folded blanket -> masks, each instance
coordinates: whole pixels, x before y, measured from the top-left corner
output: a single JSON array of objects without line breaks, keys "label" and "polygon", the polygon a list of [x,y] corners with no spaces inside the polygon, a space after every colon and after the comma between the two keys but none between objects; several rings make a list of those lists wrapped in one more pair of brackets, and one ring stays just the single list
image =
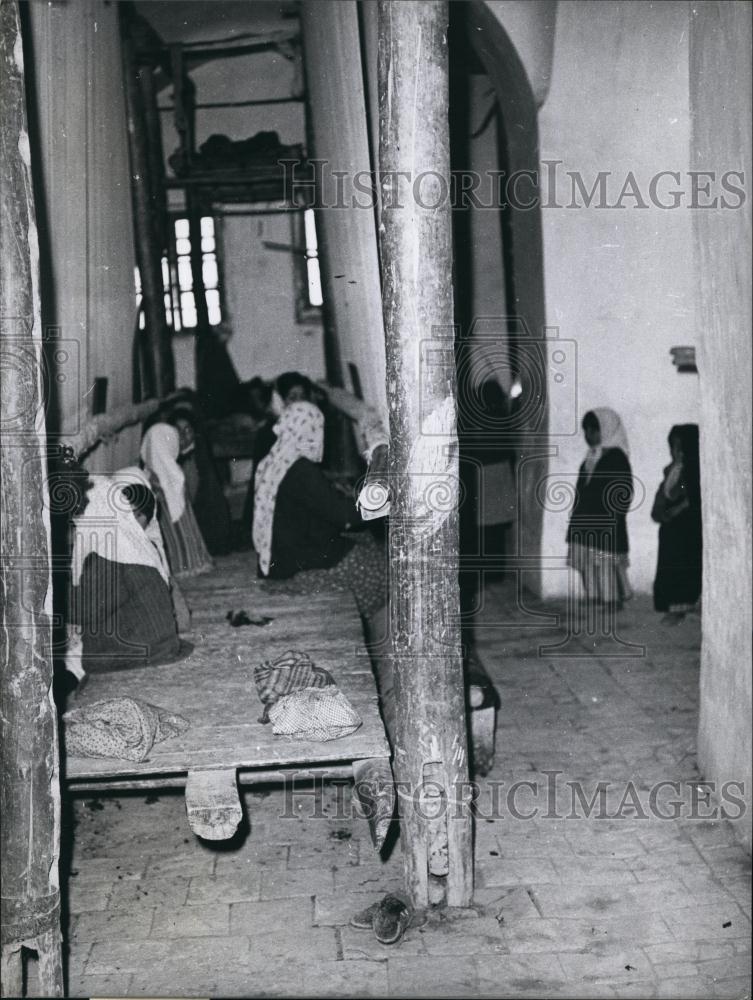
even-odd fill
[{"label": "folded blanket", "polygon": [[190,724],[186,719],[149,703],[127,697],[100,701],[79,709],[73,709],[63,716],[66,752],[74,756],[85,757],[111,757],[139,762],[146,759],[153,745],[186,731]]},{"label": "folded blanket", "polygon": [[362,721],[327,671],[314,665],[307,653],[290,650],[274,661],[266,661],[254,669],[254,678],[260,698],[265,707],[261,722],[272,722],[274,735],[283,735],[302,740],[327,741],[348,735],[361,726]]}]

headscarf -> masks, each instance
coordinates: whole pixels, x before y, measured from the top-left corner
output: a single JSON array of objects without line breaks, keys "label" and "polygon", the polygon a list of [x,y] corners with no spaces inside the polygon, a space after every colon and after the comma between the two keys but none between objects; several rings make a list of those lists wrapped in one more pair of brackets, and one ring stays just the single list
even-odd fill
[{"label": "headscarf", "polygon": [[693,504],[700,505],[701,496],[700,487],[699,429],[697,424],[673,425],[668,436],[668,440],[671,448],[671,440],[676,436],[680,441],[683,454],[682,469],[682,479],[686,489],[688,498]]},{"label": "headscarf", "polygon": [[274,514],[277,494],[281,482],[292,465],[301,457],[316,463],[321,462],[323,456],[324,436],[324,415],[314,404],[302,401],[290,404],[284,411],[273,429],[278,438],[269,453],[259,464],[255,477],[254,504],[253,540],[262,574],[266,576],[269,572]]},{"label": "headscarf", "polygon": [[613,409],[604,407],[590,410],[588,414],[593,414],[597,419],[600,429],[601,441],[599,445],[589,448],[584,461],[584,465],[588,478],[592,475],[603,454],[610,449],[619,448],[627,457],[629,453],[629,446],[626,433],[619,416]]},{"label": "headscarf", "polygon": [[156,569],[168,584],[169,576],[164,555],[141,527],[123,491],[124,486],[140,477],[130,477],[131,470],[123,470],[110,476],[98,475],[92,477],[94,481],[87,494],[88,502],[85,511],[73,521],[72,572],[72,582],[75,587],[79,584],[85,560],[92,552],[109,561],[123,564],[149,566]]},{"label": "headscarf", "polygon": [[149,428],[142,441],[140,454],[145,466],[156,475],[164,495],[171,523],[177,522],[184,512],[186,500],[185,493],[185,475],[177,461],[180,450],[178,430],[170,424],[158,423]]},{"label": "headscarf", "polygon": [[[147,537],[156,549],[165,572],[161,574],[168,582],[170,577],[169,565],[166,554],[163,536],[155,509],[155,513],[145,530]],[[154,490],[146,472],[137,466],[130,466],[121,469],[113,474],[113,479],[119,484],[126,485],[130,483],[146,486],[151,492]]]}]

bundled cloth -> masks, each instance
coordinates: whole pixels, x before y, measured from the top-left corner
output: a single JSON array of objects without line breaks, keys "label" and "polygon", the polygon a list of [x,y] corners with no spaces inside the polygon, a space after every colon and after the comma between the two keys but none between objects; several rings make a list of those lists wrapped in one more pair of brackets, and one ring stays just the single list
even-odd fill
[{"label": "bundled cloth", "polygon": [[362,721],[347,699],[338,688],[329,672],[315,665],[305,652],[290,650],[274,661],[266,661],[254,668],[254,678],[259,696],[265,707],[261,722],[272,722],[274,735],[285,735],[297,739],[323,742],[349,735],[361,726]]},{"label": "bundled cloth", "polygon": [[190,723],[182,717],[146,702],[126,697],[121,697],[99,701],[79,709],[73,709],[63,716],[66,751],[71,755],[81,757],[108,757],[140,762],[145,760],[154,745],[186,731]]}]

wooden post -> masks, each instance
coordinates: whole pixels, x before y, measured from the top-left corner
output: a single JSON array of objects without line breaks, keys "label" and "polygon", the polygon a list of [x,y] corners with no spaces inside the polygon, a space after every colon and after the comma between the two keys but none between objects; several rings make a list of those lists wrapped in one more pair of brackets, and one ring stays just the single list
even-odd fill
[{"label": "wooden post", "polygon": [[0,670],[0,709],[3,755],[0,787],[2,883],[0,938],[2,946],[1,995],[21,997],[23,947],[38,952],[39,989],[42,996],[63,996],[59,882],[60,804],[57,719],[52,693],[50,532],[45,465],[46,445],[41,373],[42,339],[39,282],[39,248],[32,186],[22,43],[18,6],[15,0],[0,3],[0,146],[4,152],[0,185],[0,347],[2,351],[0,405],[1,540],[0,564],[3,598],[1,614],[4,645]]},{"label": "wooden post", "polygon": [[198,338],[211,335],[203,274],[203,263],[201,227],[202,208],[200,198],[194,190],[186,189],[186,203],[189,226],[190,252],[190,258],[193,294],[196,312],[196,326]]},{"label": "wooden post", "polygon": [[168,215],[165,183],[165,168],[161,126],[155,82],[155,68],[151,66],[141,66],[138,75],[147,141],[148,175],[152,208],[152,224],[159,251],[166,254],[171,235],[168,228]]},{"label": "wooden post", "polygon": [[165,395],[174,389],[174,364],[170,331],[166,322],[161,262],[161,242],[158,236],[150,177],[149,148],[142,87],[139,81],[139,73],[152,73],[152,67],[136,65],[126,17],[122,16],[121,31],[131,178],[136,256],[141,280],[142,296],[149,349],[145,358],[142,391],[145,397]]},{"label": "wooden post", "polygon": [[458,454],[456,429],[448,106],[447,2],[379,1],[379,85],[381,216],[381,254],[390,428],[391,515],[390,519],[391,621],[397,717],[394,762],[400,798],[401,829],[407,888],[416,906],[443,900],[452,906],[468,906],[472,898],[472,823],[470,815],[458,576]]}]

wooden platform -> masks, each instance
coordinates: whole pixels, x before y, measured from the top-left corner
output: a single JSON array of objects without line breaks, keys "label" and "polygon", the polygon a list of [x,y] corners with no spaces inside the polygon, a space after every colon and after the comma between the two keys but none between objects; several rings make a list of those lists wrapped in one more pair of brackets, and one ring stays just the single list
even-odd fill
[{"label": "wooden platform", "polygon": [[[190,656],[176,664],[92,675],[72,707],[78,708],[102,699],[126,696],[141,699],[184,717],[191,725],[185,733],[153,746],[148,758],[140,763],[116,759],[67,757],[64,776],[70,789],[181,785],[200,790],[213,783],[195,776],[207,770],[218,772],[215,793],[227,797],[228,775],[240,772],[245,783],[309,772],[348,773],[353,762],[376,758],[381,762],[389,759],[389,750],[379,712],[375,682],[364,646],[360,620],[353,599],[346,593],[292,594],[275,590],[256,578],[254,554],[243,553],[220,559],[214,572],[180,584],[192,613],[192,631],[183,637],[196,646]],[[309,742],[273,735],[272,725],[259,723],[263,708],[254,683],[253,667],[264,660],[273,659],[290,649],[306,651],[316,665],[328,670],[362,719],[362,725],[353,735],[327,742]],[[266,626],[231,627],[226,617],[230,611],[244,610],[251,618],[267,616],[274,620]]]}]

